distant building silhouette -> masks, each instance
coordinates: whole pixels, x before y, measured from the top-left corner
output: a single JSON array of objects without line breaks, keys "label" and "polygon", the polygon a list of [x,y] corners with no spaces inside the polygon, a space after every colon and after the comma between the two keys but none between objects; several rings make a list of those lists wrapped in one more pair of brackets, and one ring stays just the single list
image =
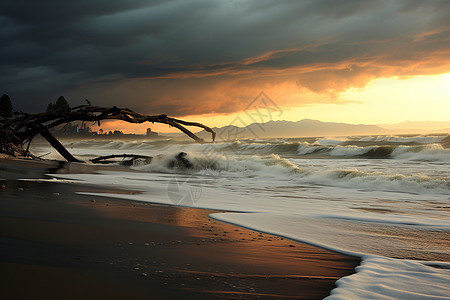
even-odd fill
[{"label": "distant building silhouette", "polygon": [[153,132],[151,128],[147,128],[146,135],[149,138],[155,138],[159,137],[158,133],[154,132]]},{"label": "distant building silhouette", "polygon": [[79,127],[77,125],[77,133],[81,135],[91,135],[92,133],[92,132],[91,128],[84,123]]},{"label": "distant building silhouette", "polygon": [[82,125],[69,123],[67,124],[52,128],[51,131],[54,134],[58,136],[68,136],[72,137],[81,136],[90,136],[95,135],[98,133],[92,131],[92,129],[84,123]]}]

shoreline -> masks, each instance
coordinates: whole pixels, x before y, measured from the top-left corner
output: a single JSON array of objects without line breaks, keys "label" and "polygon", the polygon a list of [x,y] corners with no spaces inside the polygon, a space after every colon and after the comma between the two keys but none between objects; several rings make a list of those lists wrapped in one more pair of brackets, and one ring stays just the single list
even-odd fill
[{"label": "shoreline", "polygon": [[[198,299],[217,298],[231,299],[240,298],[276,298],[321,299],[329,294],[334,287],[337,279],[354,273],[354,268],[359,265],[361,259],[344,255],[265,233],[261,233],[212,219],[207,215],[218,211],[155,204],[124,200],[75,194],[81,185],[41,182],[19,181],[14,177],[0,182],[5,188],[0,191],[2,208],[1,221],[1,264],[2,295],[15,298],[19,296],[80,298],[144,298],[169,299],[192,296]],[[82,189],[101,191],[101,189],[83,185]],[[23,289],[24,282],[33,288]]]}]

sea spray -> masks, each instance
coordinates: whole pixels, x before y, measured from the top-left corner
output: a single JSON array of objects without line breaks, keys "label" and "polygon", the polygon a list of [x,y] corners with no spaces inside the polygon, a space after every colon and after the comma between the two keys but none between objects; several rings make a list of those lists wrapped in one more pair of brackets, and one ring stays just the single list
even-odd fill
[{"label": "sea spray", "polygon": [[[320,145],[316,139],[303,140],[297,139],[246,141],[212,144],[175,144],[129,143],[127,150],[122,143],[108,145],[119,149],[83,146],[73,146],[74,154],[88,157],[99,152],[130,151],[134,153],[154,156],[152,163],[132,167],[139,172],[123,172],[101,171],[96,174],[58,174],[53,177],[86,183],[140,191],[132,194],[90,193],[85,194],[172,205],[184,205],[239,213],[221,213],[213,215],[217,219],[353,255],[366,255],[357,273],[338,282],[339,286],[331,296],[337,299],[365,299],[369,295],[376,299],[397,298],[445,299],[450,281],[449,270],[430,267],[432,263],[412,262],[406,259],[450,261],[448,245],[450,230],[449,216],[450,198],[448,151],[434,137],[428,145],[423,138],[403,140],[392,137],[348,137],[342,143],[331,145]],[[179,202],[170,197],[171,183],[175,180],[188,186],[177,193],[183,199],[183,192],[201,191],[195,201]],[[170,163],[182,151],[186,152],[186,157],[192,164],[192,168],[171,167]],[[401,282],[400,288],[391,289],[394,283]],[[206,155],[210,149],[214,150],[213,156]]]}]

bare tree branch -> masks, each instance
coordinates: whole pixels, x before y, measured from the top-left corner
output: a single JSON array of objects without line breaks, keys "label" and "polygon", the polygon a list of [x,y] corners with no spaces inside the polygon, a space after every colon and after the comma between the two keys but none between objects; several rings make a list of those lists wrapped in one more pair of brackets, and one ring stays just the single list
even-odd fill
[{"label": "bare tree branch", "polygon": [[[129,123],[133,123],[137,124],[147,122],[167,124],[178,129],[198,143],[203,143],[204,141],[184,126],[190,126],[202,128],[207,132],[211,133],[213,142],[215,139],[215,132],[209,127],[197,122],[191,122],[169,117],[165,114],[157,115],[145,115],[137,113],[127,108],[109,107],[111,108],[92,106],[88,99],[86,100],[88,104],[75,107],[66,112],[60,113],[50,112],[46,112],[38,114],[25,114],[23,113],[12,119],[4,121],[0,126],[0,130],[3,132],[0,136],[0,143],[5,144],[11,144],[11,141],[15,141],[14,146],[23,149],[23,144],[32,139],[39,134],[48,136],[48,129],[55,127],[62,124],[77,121],[90,121],[100,123],[101,120],[122,120]],[[11,153],[11,147],[1,146],[0,151]],[[24,155],[25,151],[19,154]]]}]

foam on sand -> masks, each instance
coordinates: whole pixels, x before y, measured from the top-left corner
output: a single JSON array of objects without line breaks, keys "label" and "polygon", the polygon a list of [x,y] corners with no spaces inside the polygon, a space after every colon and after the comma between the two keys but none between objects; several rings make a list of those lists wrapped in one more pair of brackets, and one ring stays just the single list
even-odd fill
[{"label": "foam on sand", "polygon": [[[384,231],[386,227],[376,233],[369,234],[363,231],[358,232],[358,223],[341,224],[337,221],[324,218],[319,219],[297,216],[257,214],[216,213],[211,216],[222,221],[273,234],[279,235],[343,253],[362,257],[362,263],[356,270],[355,274],[337,280],[337,288],[332,291],[331,296],[326,299],[416,299],[449,299],[450,291],[450,263],[406,260],[373,255],[365,255],[353,251],[389,253],[389,249],[383,249],[386,245],[386,238],[391,234],[391,243],[387,246],[397,250],[409,248],[411,252],[416,251],[413,244],[407,245],[414,238],[408,235],[401,237],[401,230],[389,233]],[[433,243],[429,243],[427,251],[433,252]],[[410,256],[416,253],[404,252],[396,254]],[[420,242],[424,237],[417,237],[416,242]],[[373,227],[377,227],[377,223],[374,223]]]},{"label": "foam on sand", "polygon": [[[378,260],[368,259],[376,255],[395,255],[405,257],[417,257],[431,261],[447,257],[450,262],[450,250],[445,242],[449,240],[450,226],[439,208],[432,210],[425,203],[443,203],[438,205],[445,206],[448,201],[440,195],[404,195],[391,192],[377,193],[360,191],[350,193],[346,190],[326,186],[306,185],[269,178],[238,178],[226,177],[212,178],[208,176],[194,175],[116,172],[102,171],[97,174],[67,174],[53,175],[57,178],[76,180],[104,186],[120,187],[143,192],[138,194],[86,193],[90,195],[113,197],[156,203],[239,212],[240,213],[217,213],[212,215],[215,219],[260,231],[282,236],[347,254],[361,256],[370,263],[357,270],[357,276],[340,281],[339,286],[333,295],[342,299],[369,299],[365,296],[382,299],[394,295],[396,299],[410,299],[417,286],[423,286],[421,297],[431,298],[450,287],[450,269],[434,269],[419,262],[392,259]],[[404,277],[403,286],[398,290],[371,287],[370,282],[377,282],[377,286],[394,286],[398,273]],[[372,199],[370,203],[365,204],[359,199]],[[375,273],[371,269],[380,268]],[[436,276],[440,276],[440,280],[435,280]],[[421,245],[426,239],[426,246]],[[414,268],[418,271],[410,271]]]},{"label": "foam on sand", "polygon": [[450,270],[442,268],[450,268],[450,264],[444,264],[440,263],[436,264],[432,267],[420,262],[408,260],[401,260],[376,256],[366,256],[357,268],[355,274],[342,278],[337,281],[337,288],[333,290],[327,300],[368,299],[377,299],[381,300],[386,299],[418,299],[425,300],[450,299]]},{"label": "foam on sand", "polygon": [[[140,154],[152,155],[163,149],[164,155],[155,155],[151,164],[137,163],[133,167],[137,172],[100,171],[95,174],[64,174],[52,175],[56,179],[140,191],[134,194],[90,193],[90,195],[123,198],[131,200],[218,210],[228,212],[212,214],[212,217],[221,221],[284,237],[363,258],[363,263],[354,275],[341,279],[330,297],[337,299],[443,299],[450,294],[450,233],[449,210],[450,204],[449,151],[438,142],[446,136],[382,137],[337,138],[321,139],[301,139],[238,141],[232,143],[163,145],[154,143],[110,144],[106,147],[132,148]],[[170,163],[180,151],[184,151],[192,166],[188,168]],[[76,151],[86,156],[93,151],[84,145]],[[114,150],[101,148],[105,152]]]}]

